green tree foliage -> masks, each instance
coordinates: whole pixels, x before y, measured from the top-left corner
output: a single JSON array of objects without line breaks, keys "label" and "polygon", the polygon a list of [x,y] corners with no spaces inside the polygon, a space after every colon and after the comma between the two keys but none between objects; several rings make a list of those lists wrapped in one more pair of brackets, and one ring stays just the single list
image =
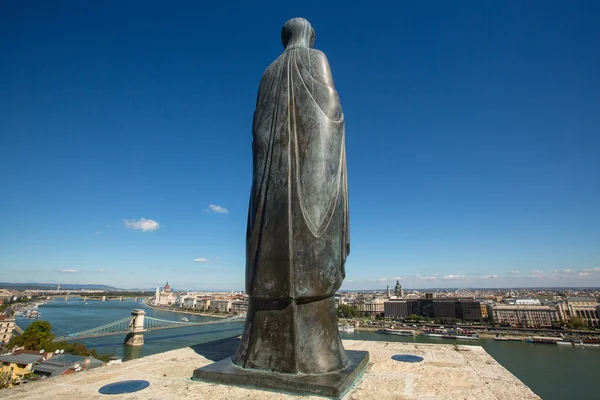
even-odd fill
[{"label": "green tree foliage", "polygon": [[11,374],[8,372],[4,372],[0,371],[0,389],[4,389],[9,387],[10,386]]},{"label": "green tree foliage", "polygon": [[36,321],[27,327],[23,334],[15,337],[9,342],[9,348],[16,346],[22,346],[28,350],[38,350],[45,349],[44,345],[50,342],[55,337],[51,332],[51,324],[47,321]]},{"label": "green tree foliage", "polygon": [[572,316],[569,318],[569,322],[568,324],[569,328],[574,329],[578,329],[587,328],[588,326],[587,322],[582,317],[578,316]]},{"label": "green tree foliage", "polygon": [[51,331],[51,324],[47,321],[35,321],[25,330],[23,334],[15,337],[10,341],[8,347],[11,348],[16,346],[23,347],[27,350],[43,350],[53,352],[57,350],[64,350],[65,353],[70,354],[84,356],[90,356],[107,362],[111,355],[103,354],[98,354],[95,349],[89,349],[79,343],[73,343],[67,342],[55,343],[51,341],[55,336]]},{"label": "green tree foliage", "polygon": [[344,304],[345,305],[341,305],[338,309],[338,315],[339,317],[350,318],[362,317],[363,313],[359,311],[357,306]]},{"label": "green tree foliage", "polygon": [[423,321],[427,319],[425,317],[414,314],[412,314],[406,317],[406,321],[422,322]]}]

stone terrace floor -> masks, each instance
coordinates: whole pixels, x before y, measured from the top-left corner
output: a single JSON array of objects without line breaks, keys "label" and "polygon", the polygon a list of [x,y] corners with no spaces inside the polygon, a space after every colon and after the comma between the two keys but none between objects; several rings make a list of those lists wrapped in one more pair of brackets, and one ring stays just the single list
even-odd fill
[{"label": "stone terrace floor", "polygon": [[[363,376],[343,399],[406,399],[491,400],[540,399],[532,391],[498,363],[482,347],[447,344],[440,345],[391,342],[344,340],[344,347],[350,350],[366,350],[370,352],[370,362]],[[0,391],[0,398],[5,399],[153,399],[253,399],[321,399],[321,397],[293,395],[191,381],[193,370],[233,354],[240,339],[232,338],[166,352],[123,363],[25,385]],[[98,389],[106,384],[129,379],[143,379],[151,382],[148,388],[135,393],[108,396],[99,394]],[[424,362],[412,364],[394,361],[390,358],[395,354],[410,354],[424,357]]]}]

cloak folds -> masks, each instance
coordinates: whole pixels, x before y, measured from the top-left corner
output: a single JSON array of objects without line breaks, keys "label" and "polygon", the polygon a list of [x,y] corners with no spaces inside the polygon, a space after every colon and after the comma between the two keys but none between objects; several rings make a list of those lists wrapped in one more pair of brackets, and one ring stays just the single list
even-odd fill
[{"label": "cloak folds", "polygon": [[348,196],[345,145],[344,117],[326,56],[320,51],[305,47],[289,48],[268,67],[261,80],[253,124],[253,178],[249,209],[247,234],[246,291],[251,297],[271,300],[282,299],[311,300],[333,295],[339,288],[345,275],[344,265],[349,248]]}]

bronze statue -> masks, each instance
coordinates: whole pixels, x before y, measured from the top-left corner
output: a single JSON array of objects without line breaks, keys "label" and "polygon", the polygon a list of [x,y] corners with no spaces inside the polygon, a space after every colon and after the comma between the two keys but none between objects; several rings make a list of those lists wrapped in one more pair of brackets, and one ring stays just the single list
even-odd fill
[{"label": "bronze statue", "polygon": [[345,351],[340,340],[335,309],[334,294],[340,287],[345,276],[344,266],[349,250],[349,222],[344,117],[325,53],[313,48],[315,33],[308,20],[296,17],[285,24],[282,31],[282,40],[285,50],[265,71],[260,84],[253,124],[253,177],[248,217],[246,255],[246,292],[250,296],[248,313],[240,345],[232,358],[197,370],[194,374],[195,379],[338,397],[342,395],[363,371],[368,361],[368,352]]},{"label": "bronze statue", "polygon": [[290,373],[323,373],[343,369],[348,361],[339,337],[333,296],[340,287],[344,276],[344,263],[349,252],[348,197],[345,146],[344,117],[326,56],[321,51],[312,49],[316,34],[307,20],[295,17],[283,26],[282,39],[285,50],[265,71],[260,84],[253,124],[253,176],[247,230],[246,291],[250,297],[248,316],[241,345],[234,359],[235,363],[247,368],[255,368]]}]

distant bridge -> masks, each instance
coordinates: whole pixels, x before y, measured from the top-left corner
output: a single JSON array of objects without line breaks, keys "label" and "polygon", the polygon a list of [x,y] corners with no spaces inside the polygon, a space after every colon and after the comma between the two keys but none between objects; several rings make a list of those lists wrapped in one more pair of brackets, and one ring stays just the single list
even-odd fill
[{"label": "distant bridge", "polygon": [[93,338],[117,335],[123,334],[127,334],[125,344],[136,346],[143,346],[143,333],[152,331],[188,327],[194,326],[211,325],[235,322],[243,322],[245,319],[245,313],[238,316],[225,318],[220,320],[214,320],[203,322],[185,322],[166,320],[145,316],[144,310],[132,310],[132,316],[97,327],[63,336],[53,338],[53,342],[61,342]]},{"label": "distant bridge", "polygon": [[455,291],[455,294],[459,296],[470,297],[474,296],[473,295],[473,291],[472,293],[469,289],[463,288],[462,288]]}]

